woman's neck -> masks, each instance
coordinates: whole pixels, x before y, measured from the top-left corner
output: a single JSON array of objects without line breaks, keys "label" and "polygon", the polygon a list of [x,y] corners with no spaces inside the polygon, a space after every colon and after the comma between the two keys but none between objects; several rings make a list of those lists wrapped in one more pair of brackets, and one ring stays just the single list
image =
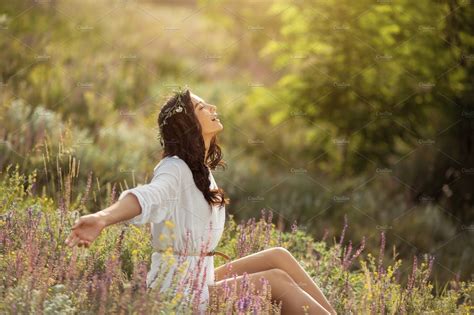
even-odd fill
[{"label": "woman's neck", "polygon": [[213,136],[204,136],[203,139],[204,139],[205,149],[204,159],[204,163],[206,163],[206,158],[209,150],[210,144],[212,137]]}]

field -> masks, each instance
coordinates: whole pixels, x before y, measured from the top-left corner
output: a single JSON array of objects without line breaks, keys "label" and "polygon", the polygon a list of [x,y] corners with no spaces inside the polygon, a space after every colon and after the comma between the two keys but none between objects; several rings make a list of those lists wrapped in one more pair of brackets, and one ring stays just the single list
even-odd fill
[{"label": "field", "polygon": [[[291,252],[318,283],[340,313],[472,314],[474,259],[474,137],[474,57],[474,11],[469,1],[329,1],[152,1],[0,0],[0,275],[0,313],[133,313],[189,310],[193,301],[169,291],[164,297],[145,290],[144,283],[151,253],[149,230],[120,224],[109,228],[90,249],[68,249],[63,243],[75,218],[108,207],[124,189],[148,182],[160,155],[156,121],[161,103],[176,86],[187,86],[217,107],[225,130],[218,136],[228,168],[213,171],[217,182],[230,198],[228,225],[219,247],[235,258],[269,247],[282,246]],[[246,311],[279,309],[263,295],[250,292],[245,296],[227,295],[216,308]]]}]

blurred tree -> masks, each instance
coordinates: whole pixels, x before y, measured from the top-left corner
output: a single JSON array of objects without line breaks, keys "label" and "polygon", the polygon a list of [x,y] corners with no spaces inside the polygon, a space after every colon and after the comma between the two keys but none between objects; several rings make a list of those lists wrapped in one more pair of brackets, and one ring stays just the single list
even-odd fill
[{"label": "blurred tree", "polygon": [[[320,135],[320,145],[313,146],[314,156],[321,152],[321,145],[325,151],[325,161],[331,165],[332,170],[344,176],[376,171],[381,168],[396,169],[404,158],[417,150],[422,151],[428,146],[436,151],[418,172],[399,176],[415,176],[409,184],[415,184],[411,197],[416,200],[426,194],[438,201],[446,201],[453,214],[471,220],[473,215],[462,204],[472,206],[473,164],[472,77],[472,22],[474,15],[468,3],[455,1],[439,2],[428,0],[419,1],[379,2],[366,1],[280,1],[273,5],[272,12],[278,12],[282,24],[278,37],[268,42],[261,54],[273,56],[275,70],[283,69],[286,73],[268,93],[258,89],[250,99],[269,112],[275,125],[299,111],[309,121],[308,132],[314,137]],[[450,182],[462,178],[455,186]],[[321,126],[329,126],[321,131]]]},{"label": "blurred tree", "polygon": [[474,185],[474,11],[471,5],[464,1],[450,0],[446,2],[447,12],[443,29],[440,38],[444,45],[443,49],[448,51],[451,63],[447,69],[437,77],[434,99],[434,105],[439,113],[444,119],[444,126],[438,130],[439,142],[438,149],[431,164],[424,167],[424,172],[428,174],[420,184],[419,193],[417,197],[421,198],[425,194],[443,202],[450,210],[466,227],[474,218],[474,214],[471,208],[474,203],[473,189]]},{"label": "blurred tree", "polygon": [[204,8],[203,12],[213,21],[213,27],[218,27],[225,30],[229,35],[229,41],[223,50],[218,52],[228,65],[234,67],[241,74],[245,71],[251,72],[251,77],[254,82],[248,82],[249,86],[257,82],[274,82],[271,69],[271,59],[266,59],[259,57],[258,52],[264,47],[265,43],[277,35],[280,21],[276,15],[271,15],[265,14],[271,6],[271,2],[263,1],[244,0],[240,1],[219,0],[205,1],[202,0],[198,2]]}]

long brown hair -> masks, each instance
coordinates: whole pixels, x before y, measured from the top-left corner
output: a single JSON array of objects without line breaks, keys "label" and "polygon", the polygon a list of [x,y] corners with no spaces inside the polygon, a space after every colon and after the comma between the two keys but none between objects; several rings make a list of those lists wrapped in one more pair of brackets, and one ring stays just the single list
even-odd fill
[{"label": "long brown hair", "polygon": [[[158,117],[158,125],[160,142],[164,149],[162,153],[162,158],[176,155],[180,158],[185,161],[192,172],[194,181],[199,190],[203,193],[204,197],[209,204],[218,204],[222,206],[229,203],[230,199],[225,197],[225,191],[221,188],[210,190],[209,169],[214,170],[218,166],[225,169],[226,165],[224,160],[221,159],[223,155],[220,147],[217,143],[217,134],[211,140],[207,155],[204,163],[205,146],[200,123],[194,113],[194,107],[191,98],[191,93],[189,89],[185,89],[176,91],[169,97],[161,108]],[[168,111],[178,105],[179,101],[185,107],[185,111],[173,114],[166,119],[166,124],[162,125]]]}]

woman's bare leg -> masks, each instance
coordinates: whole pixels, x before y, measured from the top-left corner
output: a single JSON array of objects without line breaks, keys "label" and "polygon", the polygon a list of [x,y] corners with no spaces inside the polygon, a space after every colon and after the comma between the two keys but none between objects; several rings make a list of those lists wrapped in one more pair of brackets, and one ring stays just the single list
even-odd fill
[{"label": "woman's bare leg", "polygon": [[[290,276],[284,271],[280,269],[271,269],[263,271],[249,274],[248,277],[250,282],[252,283],[256,290],[261,290],[263,286],[259,279],[262,277],[267,279],[270,286],[272,300],[282,301],[282,314],[304,314],[303,306],[308,306],[306,312],[317,315],[322,314],[331,314],[306,292],[298,286]],[[236,283],[237,285],[237,293],[240,294],[240,288],[243,275],[229,278],[218,281],[213,285],[209,285],[210,304],[214,303],[213,298],[214,293],[218,296],[224,294],[223,287],[224,282],[227,282],[228,287],[233,288]]]},{"label": "woman's bare leg", "polygon": [[334,309],[317,285],[288,250],[282,247],[273,247],[229,262],[215,269],[215,280],[218,281],[230,277],[234,274],[241,275],[245,272],[250,273],[256,273],[271,269],[280,269],[286,272],[300,288],[307,292],[314,299],[332,314],[336,314]]}]

